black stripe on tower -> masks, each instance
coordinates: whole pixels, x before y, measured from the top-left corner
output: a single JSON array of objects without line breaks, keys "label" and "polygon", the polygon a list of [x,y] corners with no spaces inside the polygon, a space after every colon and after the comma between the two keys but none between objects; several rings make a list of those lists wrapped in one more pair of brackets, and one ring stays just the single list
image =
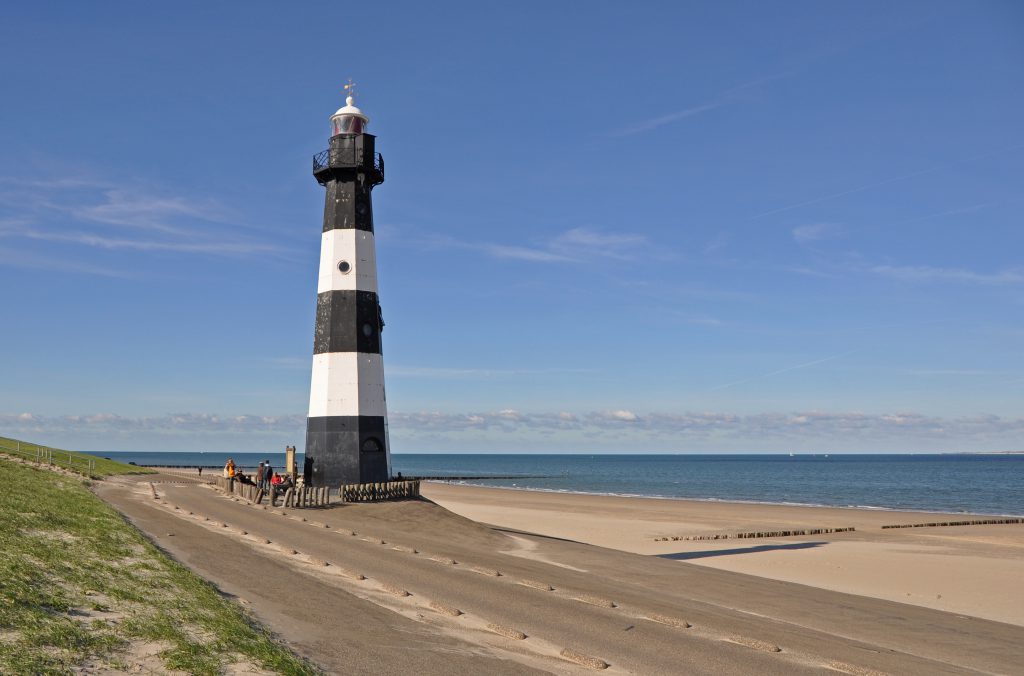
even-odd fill
[{"label": "black stripe on tower", "polygon": [[366,181],[365,174],[355,169],[340,171],[351,176],[340,175],[337,179],[327,182],[323,226],[323,232],[335,229],[356,229],[373,232],[373,221],[371,191],[372,186]]},{"label": "black stripe on tower", "polygon": [[377,294],[369,291],[343,290],[330,290],[318,294],[314,346],[314,354],[341,352],[381,353],[381,313]]},{"label": "black stripe on tower", "polygon": [[[335,487],[343,483],[367,483],[385,480],[388,474],[385,447],[385,418],[381,416],[326,416],[307,418],[307,430],[305,451],[306,457],[333,459],[329,465],[314,463],[313,469],[314,485]],[[358,453],[349,452],[347,449],[358,449]],[[340,454],[337,449],[346,449]]]}]

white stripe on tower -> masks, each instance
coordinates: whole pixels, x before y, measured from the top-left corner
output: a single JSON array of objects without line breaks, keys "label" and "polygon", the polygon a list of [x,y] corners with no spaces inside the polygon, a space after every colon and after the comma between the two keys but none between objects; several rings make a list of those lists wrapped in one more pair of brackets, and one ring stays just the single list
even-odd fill
[{"label": "white stripe on tower", "polygon": [[[333,290],[355,290],[378,293],[374,236],[372,232],[354,229],[332,229],[322,234],[322,240],[318,284],[318,293]],[[344,262],[349,264],[348,272],[343,273],[338,266]]]},{"label": "white stripe on tower", "polygon": [[353,352],[315,354],[313,361],[309,417],[344,416],[386,416],[386,406],[382,359],[382,355]]}]

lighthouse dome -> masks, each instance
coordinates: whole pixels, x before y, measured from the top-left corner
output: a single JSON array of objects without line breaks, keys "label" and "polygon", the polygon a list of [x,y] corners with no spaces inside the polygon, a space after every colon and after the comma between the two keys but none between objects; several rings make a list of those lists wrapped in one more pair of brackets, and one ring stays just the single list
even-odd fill
[{"label": "lighthouse dome", "polygon": [[351,95],[346,98],[346,105],[335,112],[331,117],[332,131],[333,135],[344,134],[362,134],[370,119],[355,105],[353,97]]}]

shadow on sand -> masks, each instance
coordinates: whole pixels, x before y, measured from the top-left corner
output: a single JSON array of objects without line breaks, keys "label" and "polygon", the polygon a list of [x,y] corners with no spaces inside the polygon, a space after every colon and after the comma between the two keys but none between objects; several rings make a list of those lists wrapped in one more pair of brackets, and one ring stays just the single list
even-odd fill
[{"label": "shadow on sand", "polygon": [[674,560],[686,560],[731,555],[756,553],[768,551],[809,549],[819,547],[829,543],[822,541],[808,542],[774,545],[761,545],[749,547],[691,552],[681,552],[658,555],[658,557]]}]

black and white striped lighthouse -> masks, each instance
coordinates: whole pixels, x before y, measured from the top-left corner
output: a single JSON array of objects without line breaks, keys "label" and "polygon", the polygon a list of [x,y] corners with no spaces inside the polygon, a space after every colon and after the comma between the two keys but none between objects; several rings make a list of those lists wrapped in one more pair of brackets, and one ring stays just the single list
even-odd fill
[{"label": "black and white striped lighthouse", "polygon": [[328,149],[313,158],[313,174],[326,191],[318,282],[310,400],[304,456],[313,460],[312,477],[314,485],[335,487],[343,483],[385,482],[391,476],[381,339],[383,320],[379,305],[371,191],[384,180],[383,159],[375,151],[375,136],[364,132],[370,120],[354,104],[351,91],[344,106],[331,117],[332,134]]}]

